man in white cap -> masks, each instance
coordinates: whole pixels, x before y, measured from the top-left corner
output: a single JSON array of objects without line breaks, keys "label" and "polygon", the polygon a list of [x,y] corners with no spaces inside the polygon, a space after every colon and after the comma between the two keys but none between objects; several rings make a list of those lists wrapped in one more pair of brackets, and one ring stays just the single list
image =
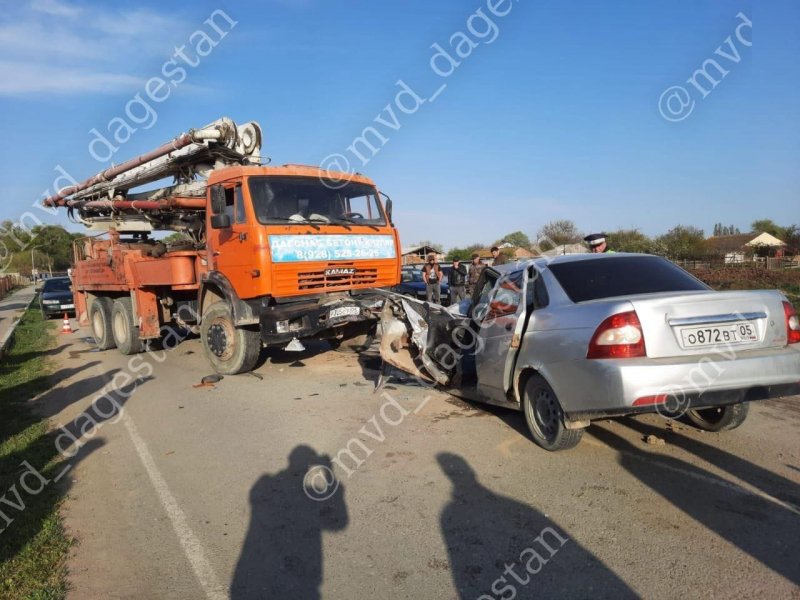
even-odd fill
[{"label": "man in white cap", "polygon": [[614,251],[609,249],[606,240],[605,234],[601,233],[596,233],[585,236],[584,240],[589,246],[591,253],[613,253]]}]

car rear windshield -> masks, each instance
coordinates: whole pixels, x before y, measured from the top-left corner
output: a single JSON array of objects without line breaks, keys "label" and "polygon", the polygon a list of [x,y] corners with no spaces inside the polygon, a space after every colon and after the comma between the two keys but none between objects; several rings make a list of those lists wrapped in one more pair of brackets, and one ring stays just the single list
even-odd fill
[{"label": "car rear windshield", "polygon": [[42,290],[45,292],[57,292],[70,291],[71,282],[69,278],[61,278],[57,279],[52,279],[46,280],[43,286]]},{"label": "car rear windshield", "polygon": [[577,302],[632,295],[665,292],[679,292],[709,290],[707,286],[673,263],[661,257],[633,256],[621,256],[590,260],[582,260],[549,265],[549,268],[571,300]]}]

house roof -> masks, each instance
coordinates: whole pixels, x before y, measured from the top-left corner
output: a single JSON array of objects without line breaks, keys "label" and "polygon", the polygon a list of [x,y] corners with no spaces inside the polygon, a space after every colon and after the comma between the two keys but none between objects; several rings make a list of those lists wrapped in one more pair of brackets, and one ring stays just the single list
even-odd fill
[{"label": "house roof", "polygon": [[762,232],[761,234],[746,243],[747,246],[765,246],[776,247],[785,246],[786,244],[774,236],[766,232]]}]

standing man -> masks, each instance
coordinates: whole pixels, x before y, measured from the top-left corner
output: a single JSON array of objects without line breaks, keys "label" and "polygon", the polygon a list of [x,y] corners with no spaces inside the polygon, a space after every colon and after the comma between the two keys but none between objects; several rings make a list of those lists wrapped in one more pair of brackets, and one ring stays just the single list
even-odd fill
[{"label": "standing man", "polygon": [[494,260],[492,266],[498,266],[506,263],[507,259],[505,255],[502,254],[497,246],[493,246],[491,249],[491,253]]},{"label": "standing man", "polygon": [[613,253],[614,251],[609,249],[606,240],[605,234],[601,233],[596,233],[585,236],[584,240],[589,246],[591,253]]},{"label": "standing man", "polygon": [[467,272],[465,266],[461,264],[460,259],[456,258],[453,261],[453,265],[449,275],[450,303],[451,305],[460,303],[462,301],[466,298],[466,292],[465,287]]},{"label": "standing man", "polygon": [[469,271],[467,285],[468,283],[468,292],[471,297],[474,292],[475,288],[482,272],[486,266],[481,261],[479,253],[472,253],[472,260]]},{"label": "standing man", "polygon": [[428,302],[434,301],[437,304],[441,304],[441,284],[442,272],[435,255],[432,253],[427,256],[427,262],[423,269],[423,278],[426,284],[426,297]]}]

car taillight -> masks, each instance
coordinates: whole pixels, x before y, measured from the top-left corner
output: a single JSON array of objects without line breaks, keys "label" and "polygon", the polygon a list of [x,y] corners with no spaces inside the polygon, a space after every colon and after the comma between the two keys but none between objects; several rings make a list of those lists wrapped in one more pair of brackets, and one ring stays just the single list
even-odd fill
[{"label": "car taillight", "polygon": [[588,359],[646,357],[646,348],[641,324],[635,311],[629,311],[610,316],[601,323],[595,332],[590,342],[587,355]]},{"label": "car taillight", "polygon": [[789,302],[785,301],[783,303],[787,333],[787,344],[800,343],[800,320],[793,306]]}]

